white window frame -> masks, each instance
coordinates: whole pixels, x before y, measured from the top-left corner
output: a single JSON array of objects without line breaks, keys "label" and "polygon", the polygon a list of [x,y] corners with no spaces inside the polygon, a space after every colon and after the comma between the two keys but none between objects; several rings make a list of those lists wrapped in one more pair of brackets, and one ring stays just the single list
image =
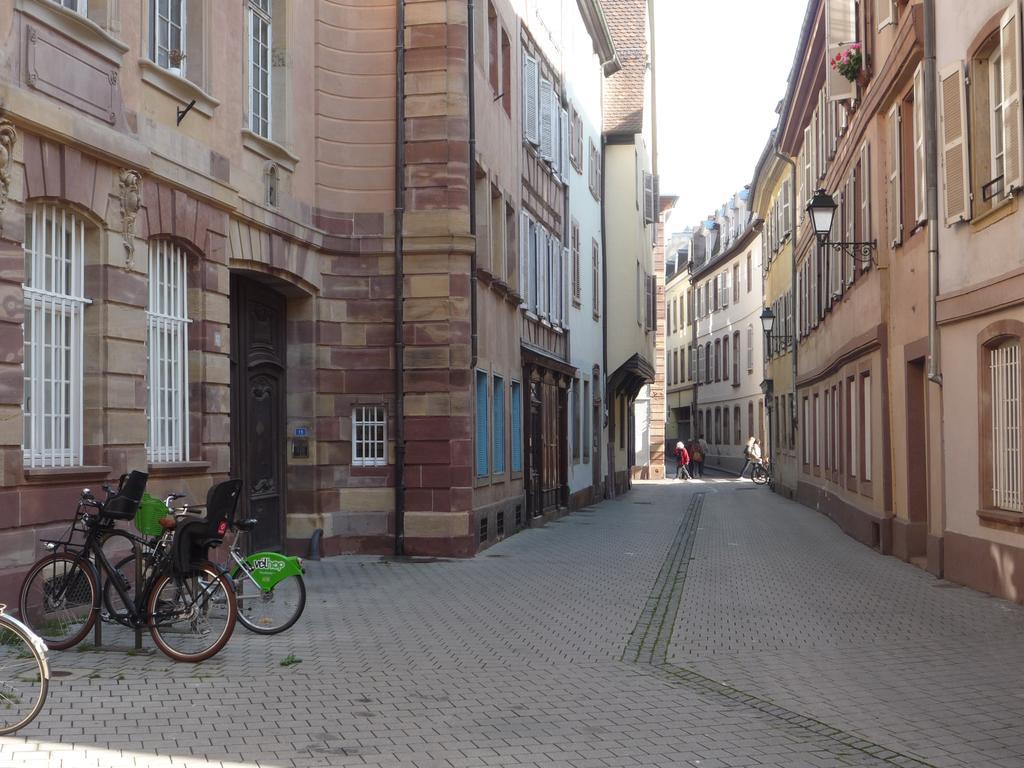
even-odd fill
[{"label": "white window frame", "polygon": [[[187,0],[167,0],[168,16],[160,15],[160,4],[163,0],[150,0],[150,49],[151,59],[162,68],[177,71],[184,78],[187,66],[187,59],[183,59],[178,68],[171,65],[169,54],[170,50],[178,50],[184,54],[187,48],[186,36],[187,22],[186,16],[187,10]],[[178,35],[178,47],[172,46],[172,34],[176,28]],[[161,43],[161,31],[163,27],[167,29],[166,44]],[[177,23],[173,20],[172,7],[177,7],[179,11]]]},{"label": "white window frame", "polygon": [[88,16],[88,0],[57,0],[58,4],[71,11],[83,16]]},{"label": "white window frame", "polygon": [[[387,436],[387,410],[385,405],[358,405],[353,407],[352,416],[352,455],[351,464],[355,467],[377,467],[388,466]],[[367,429],[379,430],[379,435],[374,435],[368,438],[366,434]]]},{"label": "white window frame", "polygon": [[[248,0],[249,108],[249,125],[251,132],[269,140],[272,136],[272,0]],[[263,62],[254,57],[253,53],[257,48],[262,52]],[[260,78],[265,78],[265,91],[261,86]]]},{"label": "white window frame", "polygon": [[[23,452],[25,468],[81,466],[83,435],[83,377],[84,307],[91,302],[84,297],[85,223],[70,210],[50,203],[36,203],[27,212],[24,250],[26,270],[24,286],[24,381],[23,404],[24,419]],[[44,407],[48,399],[51,408]]]},{"label": "white window frame", "polygon": [[992,114],[990,120],[990,148],[991,176],[993,180],[1002,176],[1005,182],[1005,156],[1003,114],[1004,105],[1001,58],[1001,52],[998,45],[989,60],[989,84],[990,90],[989,101]]},{"label": "white window frame", "polygon": [[147,308],[148,396],[147,420],[148,424],[147,456],[150,463],[184,462],[189,459],[188,335],[187,296],[187,260],[185,252],[178,246],[168,240],[152,240],[149,245],[149,295]]}]

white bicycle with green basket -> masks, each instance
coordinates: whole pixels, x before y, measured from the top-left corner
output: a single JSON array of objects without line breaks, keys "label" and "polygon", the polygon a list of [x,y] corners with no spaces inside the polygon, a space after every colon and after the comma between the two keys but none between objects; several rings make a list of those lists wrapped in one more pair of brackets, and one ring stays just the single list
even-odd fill
[{"label": "white bicycle with green basket", "polygon": [[47,649],[43,641],[23,623],[5,613],[6,606],[0,603],[0,736],[13,733],[31,722],[40,712],[47,696],[50,674],[46,655]]},{"label": "white bicycle with green basket", "polygon": [[[306,600],[306,591],[303,578],[304,571],[301,558],[268,551],[246,554],[240,543],[257,524],[255,519],[239,521],[230,516],[226,522],[235,536],[227,551],[230,561],[224,570],[232,581],[236,593],[238,621],[249,630],[262,635],[278,634],[292,627],[303,612]],[[171,505],[185,494],[169,494],[163,501],[148,494],[144,495],[135,519],[135,526],[144,536],[159,537],[163,530],[159,520],[171,514],[178,516],[189,513],[189,506],[175,508]],[[129,556],[115,565],[118,571],[130,576],[134,565],[134,556]],[[104,588],[105,605],[111,605],[113,596],[106,593],[112,588],[109,582]],[[143,553],[144,561],[153,550],[148,546]],[[130,588],[132,578],[126,578],[127,584],[122,585]]]}]

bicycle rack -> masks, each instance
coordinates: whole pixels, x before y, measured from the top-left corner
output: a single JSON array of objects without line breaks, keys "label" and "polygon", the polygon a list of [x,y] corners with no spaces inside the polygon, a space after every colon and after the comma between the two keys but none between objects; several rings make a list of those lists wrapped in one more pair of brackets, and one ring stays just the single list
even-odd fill
[{"label": "bicycle rack", "polygon": [[[132,549],[135,561],[135,596],[141,595],[143,583],[142,572],[142,551],[139,541],[131,539]],[[99,648],[103,646],[102,635],[103,620],[99,616],[94,626],[94,647]],[[97,567],[98,577],[98,591],[100,599],[100,611],[104,610],[103,600],[104,580],[104,574],[103,569]],[[137,626],[134,630],[134,650],[142,650],[142,628]]]}]

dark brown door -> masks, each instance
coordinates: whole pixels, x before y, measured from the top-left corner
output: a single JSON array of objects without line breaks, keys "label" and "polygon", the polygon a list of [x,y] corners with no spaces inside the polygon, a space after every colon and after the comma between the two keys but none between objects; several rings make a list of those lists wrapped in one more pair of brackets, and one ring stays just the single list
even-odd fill
[{"label": "dark brown door", "polygon": [[232,476],[242,480],[243,491],[239,505],[239,514],[244,518],[254,518],[259,521],[253,533],[253,546],[258,549],[281,549],[284,540],[285,484],[285,321],[286,311],[284,299],[270,288],[237,275],[231,275],[231,374]]},{"label": "dark brown door", "polygon": [[592,443],[592,481],[594,501],[603,498],[602,481],[602,463],[601,436],[603,431],[600,371],[596,365],[593,370],[592,399],[592,417],[591,421],[592,433],[591,439]]},{"label": "dark brown door", "polygon": [[531,516],[539,516],[542,512],[542,472],[543,440],[541,386],[540,381],[532,381],[527,377],[529,384],[530,404],[529,427],[527,433],[527,456],[528,460],[527,493],[528,509]]}]

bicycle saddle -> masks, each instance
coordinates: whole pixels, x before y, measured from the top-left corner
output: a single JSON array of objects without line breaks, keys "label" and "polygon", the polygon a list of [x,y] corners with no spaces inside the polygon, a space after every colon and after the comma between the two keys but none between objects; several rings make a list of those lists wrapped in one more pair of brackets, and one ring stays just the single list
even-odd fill
[{"label": "bicycle saddle", "polygon": [[258,520],[252,518],[244,520],[236,521],[233,526],[239,530],[247,532],[253,529],[258,524]]}]

